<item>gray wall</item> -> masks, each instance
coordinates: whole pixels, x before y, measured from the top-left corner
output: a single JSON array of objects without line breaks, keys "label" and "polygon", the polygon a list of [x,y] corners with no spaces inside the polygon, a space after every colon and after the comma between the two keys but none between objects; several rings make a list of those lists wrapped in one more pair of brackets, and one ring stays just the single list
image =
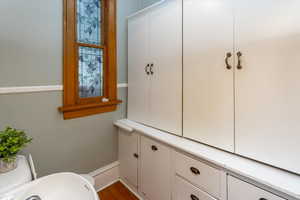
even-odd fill
[{"label": "gray wall", "polygon": [[152,4],[157,2],[161,0],[141,0],[141,7],[144,8],[151,5]]},{"label": "gray wall", "polygon": [[[71,171],[79,173],[87,173],[117,160],[117,133],[112,124],[114,120],[126,116],[126,101],[127,89],[123,88],[118,90],[119,96],[124,102],[116,112],[97,115],[65,121],[57,109],[62,103],[62,92],[47,92],[27,94],[0,95],[0,130],[9,125],[25,131],[35,139],[24,152],[33,154],[39,176],[62,171]],[[0,0],[0,28],[0,87],[15,86],[58,85],[62,85],[62,33],[63,29],[62,0]],[[118,0],[118,77],[119,83],[127,83],[127,41],[126,16],[141,8],[141,0]]]},{"label": "gray wall", "polygon": [[128,32],[127,25],[127,21],[126,16],[130,15],[128,14],[130,13],[134,13],[131,11],[137,11],[142,8],[141,7],[141,1],[143,0],[118,0],[118,50],[119,48],[118,55],[118,71],[119,75],[118,79],[120,83],[127,83],[127,65],[128,61],[127,56],[128,58],[127,51],[127,37],[128,39],[127,32]]}]

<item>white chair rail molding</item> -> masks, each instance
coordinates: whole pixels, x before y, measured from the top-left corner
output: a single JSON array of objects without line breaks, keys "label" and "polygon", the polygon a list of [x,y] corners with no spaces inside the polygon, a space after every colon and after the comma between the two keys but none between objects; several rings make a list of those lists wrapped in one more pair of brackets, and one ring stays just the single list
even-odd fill
[{"label": "white chair rail molding", "polygon": [[[9,94],[30,93],[43,92],[59,91],[61,91],[63,90],[63,86],[61,85],[50,85],[48,86],[30,86],[12,87],[0,87],[0,95]],[[127,88],[128,86],[128,84],[126,83],[120,83],[116,86],[119,88]]]}]

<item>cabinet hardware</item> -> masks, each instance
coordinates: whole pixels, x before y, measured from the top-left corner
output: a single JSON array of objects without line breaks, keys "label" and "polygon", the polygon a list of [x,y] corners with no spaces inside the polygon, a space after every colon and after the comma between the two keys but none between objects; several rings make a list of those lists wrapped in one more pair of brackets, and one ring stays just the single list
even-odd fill
[{"label": "cabinet hardware", "polygon": [[149,70],[150,64],[147,64],[145,67],[145,71],[148,76],[150,74]]},{"label": "cabinet hardware", "polygon": [[154,65],[152,62],[150,65],[150,72],[152,76],[154,73],[153,69]]},{"label": "cabinet hardware", "polygon": [[191,167],[190,169],[192,173],[194,173],[196,175],[200,175],[200,171],[196,168],[195,167]]},{"label": "cabinet hardware", "polygon": [[241,58],[243,54],[239,51],[240,52],[237,52],[238,61],[237,68],[237,69],[241,70],[242,68],[241,62]]},{"label": "cabinet hardware", "polygon": [[136,153],[134,153],[134,157],[137,158],[139,158],[139,155]]},{"label": "cabinet hardware", "polygon": [[192,194],[191,194],[190,198],[191,196],[191,200],[199,200],[199,198]]},{"label": "cabinet hardware", "polygon": [[153,151],[157,151],[159,149],[154,145],[152,145],[151,148]]},{"label": "cabinet hardware", "polygon": [[228,70],[232,69],[232,67],[228,62],[229,59],[232,55],[229,51],[226,55],[225,61],[226,67]]},{"label": "cabinet hardware", "polygon": [[265,198],[261,198],[258,200],[268,200]]}]

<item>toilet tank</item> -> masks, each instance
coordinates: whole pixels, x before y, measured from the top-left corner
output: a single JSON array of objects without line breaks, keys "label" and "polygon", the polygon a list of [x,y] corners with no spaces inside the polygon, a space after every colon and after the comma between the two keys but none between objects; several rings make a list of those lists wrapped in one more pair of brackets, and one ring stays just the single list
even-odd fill
[{"label": "toilet tank", "polygon": [[32,181],[32,176],[30,167],[27,160],[25,156],[23,156],[19,155],[18,157],[17,155],[17,160],[18,164],[17,168],[9,172],[5,173],[0,173],[0,194],[2,194],[11,190],[15,188],[31,181]]}]

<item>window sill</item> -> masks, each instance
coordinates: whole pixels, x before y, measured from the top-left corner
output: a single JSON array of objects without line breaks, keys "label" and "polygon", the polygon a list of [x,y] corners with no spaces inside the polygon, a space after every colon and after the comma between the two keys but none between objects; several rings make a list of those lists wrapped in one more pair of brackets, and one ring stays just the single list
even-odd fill
[{"label": "window sill", "polygon": [[118,104],[122,103],[122,101],[120,100],[116,100],[114,101],[107,102],[103,103],[89,104],[79,105],[81,104],[70,106],[64,106],[59,108],[59,111],[63,113],[64,119],[70,119],[82,117],[91,115],[103,113],[108,112],[112,112],[116,110]]}]

